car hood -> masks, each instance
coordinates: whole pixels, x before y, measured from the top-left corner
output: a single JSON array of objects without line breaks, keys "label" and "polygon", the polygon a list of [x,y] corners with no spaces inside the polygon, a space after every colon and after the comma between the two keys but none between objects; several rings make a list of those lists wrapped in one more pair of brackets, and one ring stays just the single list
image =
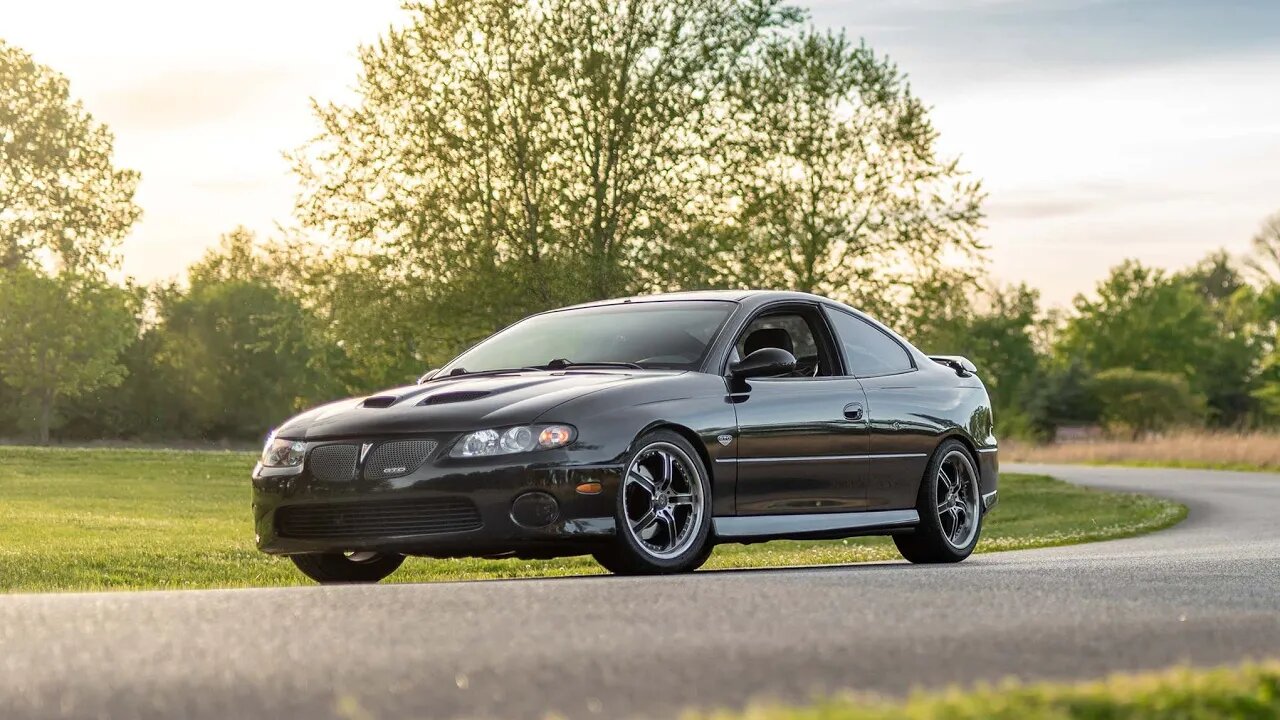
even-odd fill
[{"label": "car hood", "polygon": [[[574,398],[625,384],[659,381],[682,374],[678,371],[643,370],[625,371],[570,370],[566,371],[527,371],[491,376],[453,377],[392,389],[369,396],[343,400],[318,407],[290,419],[276,430],[277,436],[298,439],[319,439],[371,435],[458,431],[531,423],[550,410]],[[554,418],[568,423],[572,419]]]}]

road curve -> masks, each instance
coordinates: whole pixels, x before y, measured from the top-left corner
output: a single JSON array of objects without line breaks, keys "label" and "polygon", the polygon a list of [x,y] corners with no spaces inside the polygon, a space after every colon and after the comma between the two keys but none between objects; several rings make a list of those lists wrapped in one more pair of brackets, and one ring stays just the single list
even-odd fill
[{"label": "road curve", "polygon": [[707,572],[677,578],[582,578],[352,587],[0,596],[0,718],[59,717],[249,718],[544,717],[549,711],[570,717],[668,717],[687,707],[738,706],[751,699],[807,700],[816,692],[850,689],[897,693],[911,688],[1014,677],[1067,679],[1186,663],[1207,665],[1280,654],[1280,474],[1009,465],[1004,470],[1042,472],[1085,485],[1161,495],[1187,504],[1190,517],[1177,527],[1147,536],[1089,545],[976,556],[960,566],[926,567],[897,563],[799,569]]}]

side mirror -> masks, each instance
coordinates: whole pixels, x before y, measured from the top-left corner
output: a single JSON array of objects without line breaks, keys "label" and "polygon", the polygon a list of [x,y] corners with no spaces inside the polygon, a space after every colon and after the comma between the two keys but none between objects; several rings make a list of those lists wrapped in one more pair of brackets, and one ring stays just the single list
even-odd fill
[{"label": "side mirror", "polygon": [[431,369],[424,374],[418,378],[415,384],[421,384],[426,382],[434,377],[439,370],[440,369]]},{"label": "side mirror", "polygon": [[772,348],[768,347],[756,350],[738,362],[730,366],[730,372],[732,379],[739,380],[780,375],[792,372],[796,366],[796,358],[789,352],[780,348]]}]

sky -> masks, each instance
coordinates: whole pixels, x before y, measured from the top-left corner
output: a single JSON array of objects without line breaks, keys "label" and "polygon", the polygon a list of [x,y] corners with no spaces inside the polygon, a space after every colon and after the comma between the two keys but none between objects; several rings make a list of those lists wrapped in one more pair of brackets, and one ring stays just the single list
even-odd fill
[{"label": "sky", "polygon": [[[1170,269],[1188,265],[1217,247],[1241,254],[1266,215],[1280,210],[1280,0],[811,0],[803,3],[814,26],[844,30],[897,62],[931,109],[941,149],[985,183],[990,272],[1002,283],[1025,282],[1041,290],[1048,305],[1065,305],[1127,257]],[[400,18],[399,0],[225,0],[221,2],[0,0],[0,36],[71,79],[73,93],[115,132],[117,163],[142,172],[137,199],[145,214],[122,246],[125,272],[144,282],[174,278],[236,224],[267,234],[290,222],[296,185],[283,154],[317,133],[310,100],[349,100],[358,68],[355,51]]]}]

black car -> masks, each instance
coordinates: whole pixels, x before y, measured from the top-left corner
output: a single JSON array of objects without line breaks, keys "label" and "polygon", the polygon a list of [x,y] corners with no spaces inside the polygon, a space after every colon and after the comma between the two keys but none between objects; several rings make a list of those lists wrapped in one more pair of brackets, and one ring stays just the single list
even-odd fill
[{"label": "black car", "polygon": [[904,557],[913,562],[958,562],[969,555],[978,541],[984,514],[996,501],[998,463],[990,400],[973,364],[958,356],[929,357],[861,312],[827,299],[795,292],[728,291],[672,294],[597,302],[533,315],[491,336],[414,385],[326,405],[292,418],[274,432],[253,475],[257,543],[264,552],[289,555],[303,572],[319,582],[376,582],[396,570],[406,555],[545,558],[589,553],[613,573],[674,573],[699,568],[717,543],[891,534]]}]

